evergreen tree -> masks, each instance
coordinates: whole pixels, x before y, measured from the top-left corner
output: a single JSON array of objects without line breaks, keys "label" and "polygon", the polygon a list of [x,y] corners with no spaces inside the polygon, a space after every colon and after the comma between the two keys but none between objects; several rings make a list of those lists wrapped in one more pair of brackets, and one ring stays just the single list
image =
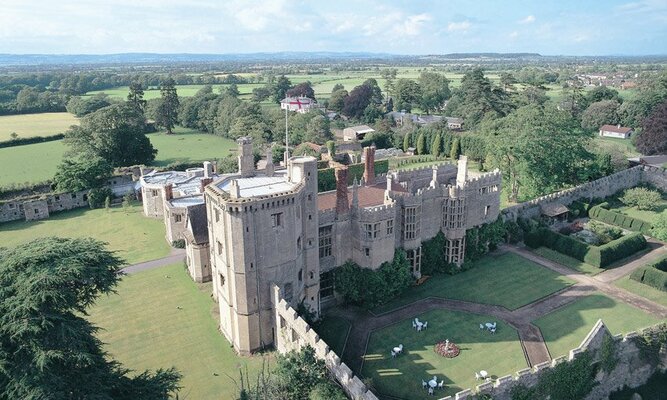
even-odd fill
[{"label": "evergreen tree", "polygon": [[289,79],[282,74],[271,87],[272,94],[274,102],[279,103],[286,97],[286,92],[291,88],[291,83]]},{"label": "evergreen tree", "polygon": [[450,154],[450,158],[453,160],[457,160],[460,154],[460,142],[459,138],[455,138],[453,141],[451,148]]},{"label": "evergreen tree", "polygon": [[127,101],[138,109],[143,113],[144,112],[147,101],[143,99],[144,93],[143,87],[142,87],[141,83],[137,82],[132,82],[129,87],[129,93],[127,97]]},{"label": "evergreen tree", "polygon": [[418,135],[417,142],[416,150],[418,155],[422,155],[426,153],[425,139],[424,136],[423,132]]},{"label": "evergreen tree", "polygon": [[435,157],[439,157],[441,149],[442,144],[441,143],[441,138],[440,133],[437,133],[432,143],[431,150],[431,154],[435,156]]},{"label": "evergreen tree", "polygon": [[403,142],[403,151],[406,152],[408,151],[408,148],[410,148],[411,136],[411,132],[407,132],[404,137]]},{"label": "evergreen tree", "polygon": [[166,134],[173,134],[173,129],[178,120],[179,101],[176,88],[175,87],[175,80],[169,78],[160,85],[161,99],[160,103],[158,106],[156,112],[156,123],[160,126],[164,127],[167,131]]}]

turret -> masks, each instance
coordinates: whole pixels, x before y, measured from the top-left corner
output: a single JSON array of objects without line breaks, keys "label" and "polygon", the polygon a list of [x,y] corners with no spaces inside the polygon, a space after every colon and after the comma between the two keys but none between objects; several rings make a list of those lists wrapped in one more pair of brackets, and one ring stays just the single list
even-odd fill
[{"label": "turret", "polygon": [[253,152],[252,145],[252,139],[249,137],[242,137],[237,140],[238,145],[238,161],[239,173],[243,178],[255,176],[255,168]]}]

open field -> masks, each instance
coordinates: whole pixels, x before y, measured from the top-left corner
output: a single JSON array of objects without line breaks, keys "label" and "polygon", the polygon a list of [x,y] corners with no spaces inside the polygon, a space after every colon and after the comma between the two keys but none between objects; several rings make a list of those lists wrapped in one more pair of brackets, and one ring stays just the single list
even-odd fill
[{"label": "open field", "polygon": [[598,319],[602,319],[613,334],[625,333],[653,325],[661,321],[660,319],[652,316],[640,310],[599,293],[595,293],[559,309],[533,322],[540,328],[552,358],[568,354],[569,350],[578,346]]},{"label": "open field", "polygon": [[554,272],[540,266],[513,253],[507,253],[500,255],[489,255],[475,262],[473,268],[453,276],[445,274],[436,274],[420,286],[412,288],[399,297],[373,310],[376,314],[390,311],[418,300],[429,297],[435,297],[462,300],[479,303],[500,305],[512,310],[520,307],[569,286],[574,282]]},{"label": "open field", "polygon": [[[527,366],[517,333],[513,328],[501,321],[497,321],[498,331],[494,334],[478,328],[479,323],[485,321],[496,321],[492,318],[475,314],[442,310],[436,310],[417,316],[422,321],[428,321],[428,329],[418,333],[411,327],[411,320],[406,320],[372,333],[370,337],[362,371],[363,378],[372,378],[373,386],[381,393],[408,399],[429,398],[427,390],[422,388],[422,380],[428,380],[435,375],[438,381],[444,380],[446,390],[436,390],[437,398],[450,395],[467,388],[471,388],[481,382],[475,380],[475,372],[485,370],[494,378],[510,374]],[[448,339],[459,346],[461,352],[457,357],[449,359],[441,356],[433,351],[435,343]],[[400,344],[404,344],[404,354],[392,358],[389,351]]]},{"label": "open field", "polygon": [[[117,288],[118,293],[100,298],[97,303],[90,311],[90,321],[104,329],[97,336],[106,344],[105,349],[126,367],[136,370],[176,367],[183,375],[179,397],[183,399],[235,399],[239,391],[232,379],[239,381],[239,370],[251,372],[251,382],[262,367],[263,360],[260,356],[244,358],[236,355],[230,345],[217,328],[217,318],[213,310],[217,307],[210,297],[211,284],[197,284],[192,281],[180,263],[126,276]],[[267,360],[274,362],[268,354]]]},{"label": "open field", "polygon": [[628,275],[614,282],[614,285],[621,288],[650,300],[667,307],[667,293],[654,288],[650,286],[631,279],[629,275]]},{"label": "open field", "polygon": [[593,276],[605,270],[605,269],[595,267],[591,265],[578,260],[574,258],[545,247],[540,247],[536,249],[531,249],[533,252],[547,259],[561,264],[581,273]]},{"label": "open field", "polygon": [[[14,183],[47,181],[53,177],[62,159],[63,155],[68,148],[61,140],[43,143],[33,144],[0,149],[0,186]],[[175,161],[191,162],[224,158],[236,144],[232,140],[178,127],[173,135],[166,135],[162,133],[155,133],[147,135],[158,152],[154,166],[165,166]]]},{"label": "open field", "polygon": [[164,225],[162,219],[153,219],[143,216],[141,204],[135,204],[128,210],[119,207],[91,210],[85,208],[53,214],[49,219],[28,222],[22,221],[11,222],[0,225],[0,243],[7,248],[41,237],[51,236],[74,237],[91,237],[108,243],[109,249],[116,251],[118,255],[130,264],[159,258],[169,255],[170,249],[164,237]]},{"label": "open field", "polygon": [[605,137],[595,136],[593,143],[599,148],[605,150],[614,150],[618,151],[622,153],[627,157],[632,157],[640,155],[633,144],[631,139],[621,139]]},{"label": "open field", "polygon": [[50,136],[65,132],[71,125],[78,125],[79,121],[75,115],[65,112],[59,113],[50,113],[28,114],[0,116],[0,141],[5,141],[11,139],[10,135],[14,132],[21,138],[25,138],[37,136]]}]

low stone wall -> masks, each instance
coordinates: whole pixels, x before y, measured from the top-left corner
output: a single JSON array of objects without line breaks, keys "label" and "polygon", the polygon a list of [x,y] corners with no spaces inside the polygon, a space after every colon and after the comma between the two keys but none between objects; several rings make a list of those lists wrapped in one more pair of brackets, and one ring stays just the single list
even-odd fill
[{"label": "low stone wall", "polygon": [[29,221],[49,218],[50,214],[55,212],[75,209],[89,206],[87,196],[88,190],[73,193],[45,194],[23,199],[4,201],[0,201],[0,223],[19,220],[24,220]]},{"label": "low stone wall", "polygon": [[275,314],[275,323],[277,332],[275,345],[278,352],[285,353],[294,350],[298,350],[304,346],[309,345],[315,350],[315,356],[324,361],[327,368],[334,376],[348,396],[355,400],[379,400],[339,357],[317,334],[302,318],[298,316],[297,312],[282,299],[279,288],[273,284],[273,302]]},{"label": "low stone wall", "polygon": [[[568,356],[560,357],[548,362],[538,364],[533,367],[520,370],[513,375],[507,375],[479,385],[472,389],[467,389],[459,392],[454,396],[447,396],[438,400],[454,400],[473,399],[482,394],[488,395],[495,400],[511,400],[511,392],[514,387],[520,385],[531,387],[535,386],[543,374],[560,363],[572,361],[580,354],[587,350],[592,351],[597,360],[597,351],[601,346],[605,336],[611,337],[616,343],[616,356],[618,361],[614,370],[609,373],[600,371],[596,377],[597,384],[585,400],[594,400],[608,398],[609,394],[620,389],[624,386],[635,387],[642,385],[656,372],[656,367],[641,359],[638,347],[632,342],[632,338],[656,328],[649,328],[640,332],[633,332],[623,336],[612,336],[602,321],[598,320],[596,324],[582,342],[580,346],[570,351]],[[667,354],[663,354],[663,363],[667,362]]]},{"label": "low stone wall", "polygon": [[515,220],[519,218],[534,218],[541,215],[541,206],[549,204],[568,205],[577,200],[585,200],[589,201],[596,198],[604,198],[612,195],[621,190],[631,188],[645,182],[660,187],[662,182],[663,187],[667,189],[667,177],[664,170],[654,167],[636,166],[579,186],[544,196],[503,209],[501,213],[504,220]]}]

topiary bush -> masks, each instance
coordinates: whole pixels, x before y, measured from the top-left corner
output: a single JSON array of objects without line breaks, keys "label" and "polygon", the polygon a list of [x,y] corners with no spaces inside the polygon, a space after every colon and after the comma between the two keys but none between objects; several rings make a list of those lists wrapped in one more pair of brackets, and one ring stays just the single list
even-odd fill
[{"label": "topiary bush", "polygon": [[636,281],[650,286],[662,291],[667,291],[667,256],[664,256],[654,262],[637,269],[631,273],[630,278]]},{"label": "topiary bush", "polygon": [[651,229],[651,224],[622,214],[605,208],[608,207],[608,203],[602,203],[602,204],[592,207],[589,212],[589,216],[593,219],[609,224],[619,226],[628,230],[649,234]]},{"label": "topiary bush", "polygon": [[642,187],[637,187],[635,188],[627,189],[619,200],[629,206],[636,206],[640,210],[656,210],[662,198],[661,192]]}]

